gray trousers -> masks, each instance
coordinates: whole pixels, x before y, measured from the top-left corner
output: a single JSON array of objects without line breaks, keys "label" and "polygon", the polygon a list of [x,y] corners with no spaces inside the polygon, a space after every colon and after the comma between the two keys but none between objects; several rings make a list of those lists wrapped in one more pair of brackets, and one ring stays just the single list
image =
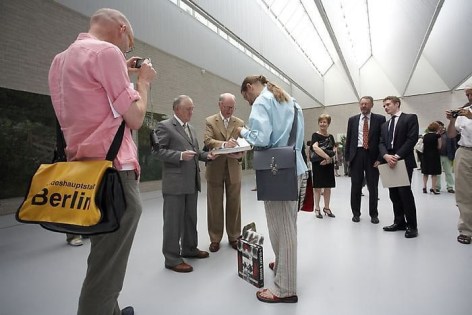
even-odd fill
[{"label": "gray trousers", "polygon": [[104,234],[91,237],[91,248],[88,260],[88,266],[85,279],[82,288],[78,308],[78,315],[120,315],[121,311],[117,300],[123,285],[129,254],[142,210],[138,182],[133,171],[120,172],[120,176],[123,184],[127,205],[126,210],[121,220],[119,229],[112,233]]},{"label": "gray trousers", "polygon": [[459,209],[458,232],[463,235],[472,236],[472,195],[470,192],[470,187],[472,187],[472,150],[464,148],[459,148],[456,152],[454,163],[454,170],[456,182],[456,202]]},{"label": "gray trousers", "polygon": [[[279,297],[286,297],[296,295],[297,277],[297,227],[298,201],[264,201],[266,215],[270,241],[275,255],[275,266],[274,271],[275,273],[274,286],[270,288],[271,292]],[[298,187],[300,188],[302,175],[298,177]]]},{"label": "gray trousers", "polygon": [[165,258],[165,266],[173,267],[183,262],[182,256],[192,256],[197,254],[198,236],[196,227],[197,225],[197,209],[198,191],[193,194],[186,194],[176,195],[164,194],[163,215],[163,244],[162,251]]}]

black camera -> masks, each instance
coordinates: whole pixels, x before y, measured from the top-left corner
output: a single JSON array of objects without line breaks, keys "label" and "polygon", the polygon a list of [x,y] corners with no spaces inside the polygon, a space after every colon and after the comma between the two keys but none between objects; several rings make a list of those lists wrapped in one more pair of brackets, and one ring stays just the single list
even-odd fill
[{"label": "black camera", "polygon": [[149,60],[150,63],[151,59],[149,58],[139,58],[141,59],[137,59],[135,62],[135,68],[141,68],[142,64],[146,59]]},{"label": "black camera", "polygon": [[453,118],[457,118],[459,116],[460,110],[461,109],[458,109],[454,110],[450,110],[451,115]]}]

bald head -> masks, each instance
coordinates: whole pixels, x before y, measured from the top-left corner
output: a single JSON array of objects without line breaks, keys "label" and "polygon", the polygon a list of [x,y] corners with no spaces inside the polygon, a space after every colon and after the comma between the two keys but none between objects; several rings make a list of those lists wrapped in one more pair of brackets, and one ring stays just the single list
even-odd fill
[{"label": "bald head", "polygon": [[132,27],[129,21],[124,14],[117,10],[108,8],[103,8],[96,11],[91,17],[89,33],[101,40],[109,42],[116,45],[123,52],[128,51],[134,47],[134,35]]},{"label": "bald head", "polygon": [[218,103],[222,116],[226,119],[226,118],[230,118],[234,112],[236,100],[234,95],[230,93],[224,93],[220,95]]},{"label": "bald head", "polygon": [[468,103],[471,103],[472,105],[472,87],[466,87],[464,91],[465,91],[466,96],[468,99]]}]

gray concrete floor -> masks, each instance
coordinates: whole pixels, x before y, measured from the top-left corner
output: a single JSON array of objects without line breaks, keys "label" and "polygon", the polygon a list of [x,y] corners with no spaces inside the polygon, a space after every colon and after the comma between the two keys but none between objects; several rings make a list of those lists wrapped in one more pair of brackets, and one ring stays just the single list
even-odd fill
[{"label": "gray concrete floor", "polygon": [[[380,314],[384,315],[437,314],[468,315],[472,304],[469,299],[472,291],[472,245],[463,245],[456,242],[458,210],[455,205],[454,195],[443,192],[439,195],[423,194],[419,171],[415,171],[413,185],[417,205],[420,237],[406,240],[401,232],[392,233],[382,232],[382,226],[392,224],[392,207],[386,189],[380,188],[379,215],[380,225],[370,224],[367,208],[368,192],[364,189],[361,223],[352,223],[349,202],[350,178],[337,177],[337,187],[333,190],[331,208],[337,218],[316,219],[313,213],[298,213],[298,290],[299,300],[298,304],[272,305],[258,302],[255,296],[256,288],[245,282],[237,276],[236,252],[227,245],[225,237],[220,251],[203,260],[188,260],[194,267],[194,273],[178,274],[164,268],[164,260],[161,253],[162,235],[162,197],[160,191],[142,193],[144,209],[131,254],[126,278],[120,300],[120,306],[133,305],[137,315],[172,314],[224,314],[228,315],[255,314]],[[66,245],[64,235],[47,231],[38,226],[18,224],[12,215],[0,216],[0,315],[68,315],[75,314],[90,245],[88,239],[82,247],[74,248]],[[256,222],[258,231],[268,236],[263,206],[261,202],[256,201],[256,193],[251,191],[254,186],[254,175],[246,172],[242,188],[242,223]],[[207,251],[209,242],[206,226],[206,185],[199,197],[199,247]],[[264,247],[265,284],[272,284],[273,276],[267,265],[274,257],[269,240],[267,236]]]}]

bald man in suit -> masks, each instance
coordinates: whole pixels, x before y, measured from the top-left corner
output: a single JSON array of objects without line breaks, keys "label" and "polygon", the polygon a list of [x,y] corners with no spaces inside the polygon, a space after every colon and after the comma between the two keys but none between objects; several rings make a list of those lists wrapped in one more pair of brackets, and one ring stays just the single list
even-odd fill
[{"label": "bald man in suit", "polygon": [[164,200],[163,209],[163,246],[162,250],[165,258],[165,267],[177,272],[193,272],[193,267],[185,262],[182,258],[208,258],[209,252],[198,250],[197,219],[197,205],[198,193],[201,189],[199,161],[209,161],[216,157],[211,153],[200,151],[194,128],[189,124],[194,108],[191,98],[185,95],[181,95],[175,99],[173,104],[174,116],[169,119],[159,122],[155,131],[155,137],[156,143],[153,148],[153,152],[157,158],[163,162],[162,191]]},{"label": "bald man in suit", "polygon": [[[229,243],[235,250],[237,246],[237,239],[241,233],[241,200],[240,196],[241,188],[241,177],[242,169],[240,160],[244,153],[223,154],[216,160],[207,164],[206,170],[207,190],[207,213],[208,229],[210,240],[210,244],[209,251],[214,252],[219,251],[225,225]],[[244,121],[232,115],[235,109],[235,96],[229,93],[225,93],[220,95],[218,102],[220,111],[216,114],[206,118],[206,130],[204,138],[204,143],[210,150],[219,148],[232,147],[237,145],[235,139],[238,137],[237,128],[244,126]],[[226,205],[224,208],[223,201],[226,196]]]}]

